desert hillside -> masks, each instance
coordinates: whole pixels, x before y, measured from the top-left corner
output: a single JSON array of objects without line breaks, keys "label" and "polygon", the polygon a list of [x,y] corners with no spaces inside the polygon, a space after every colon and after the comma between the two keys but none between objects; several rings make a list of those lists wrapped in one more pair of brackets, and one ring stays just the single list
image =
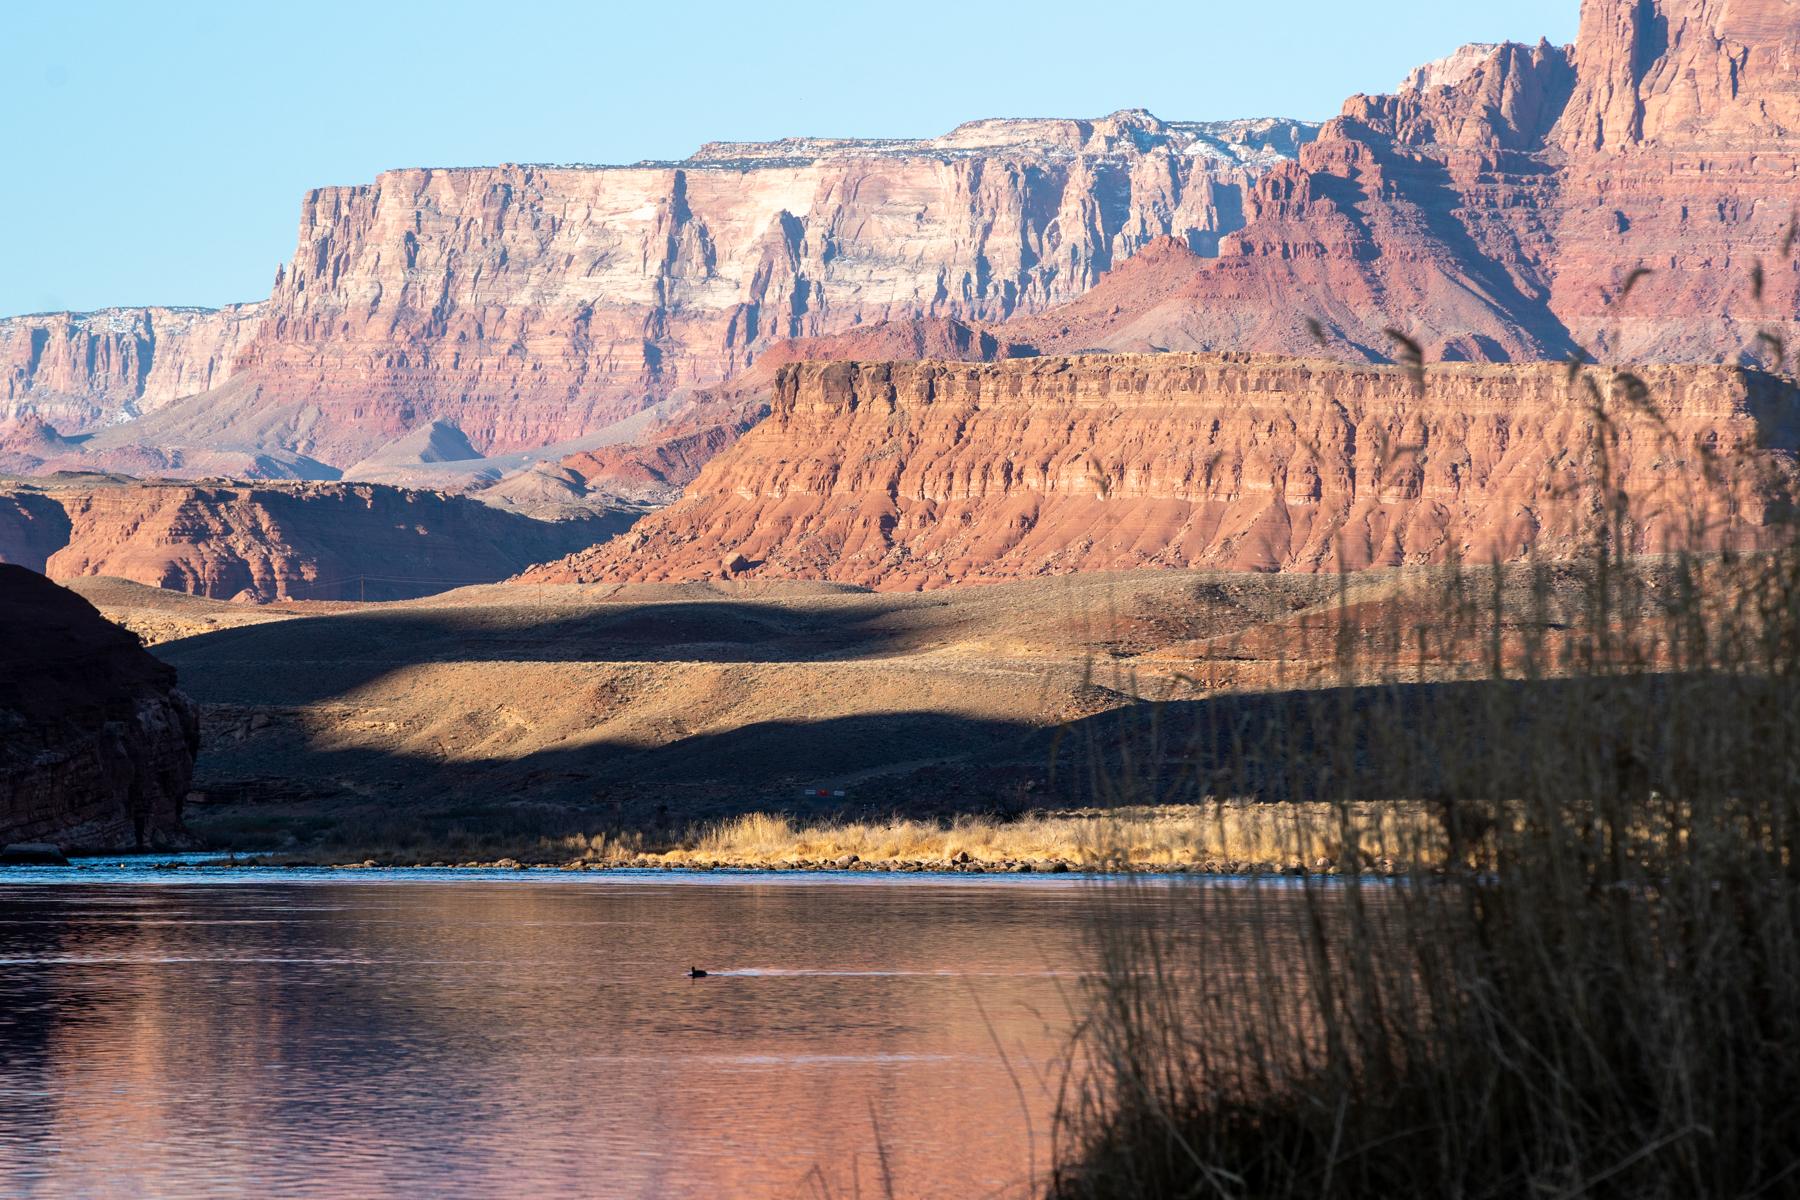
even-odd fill
[{"label": "desert hillside", "polygon": [[[1051,802],[1059,786],[1049,776],[1053,731],[1158,698],[1307,681],[1330,666],[1340,585],[1324,577],[1140,571],[901,596],[809,583],[474,588],[400,604],[280,605],[252,609],[99,579],[74,581],[109,617],[146,636],[205,713],[193,821],[356,822],[399,810],[407,815],[500,813],[523,803],[573,827],[615,820],[622,826],[770,808],[989,812]],[[1376,572],[1353,595],[1360,605],[1388,606],[1410,594],[1410,578]]]}]

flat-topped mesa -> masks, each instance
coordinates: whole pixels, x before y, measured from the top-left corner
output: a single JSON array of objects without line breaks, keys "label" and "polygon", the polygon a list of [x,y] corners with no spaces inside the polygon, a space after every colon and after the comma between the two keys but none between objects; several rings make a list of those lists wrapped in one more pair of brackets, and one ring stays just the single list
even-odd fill
[{"label": "flat-topped mesa", "polygon": [[989,157],[1005,152],[1036,156],[1136,157],[1151,148],[1169,147],[1181,152],[1253,166],[1291,157],[1316,134],[1318,123],[1278,118],[1261,118],[1208,122],[1166,122],[1146,110],[1136,108],[1093,119],[1041,118],[993,118],[966,122],[943,136],[917,139],[789,138],[771,142],[709,142],[684,163],[666,165],[735,167],[766,162],[792,163],[875,157]]},{"label": "flat-topped mesa", "polygon": [[[1087,571],[1163,567],[1312,571],[1577,553],[1595,531],[1582,488],[1594,469],[1595,424],[1560,364],[1433,367],[1420,386],[1402,369],[1239,355],[1165,355],[1013,360],[993,363],[799,364],[781,369],[771,416],[708,465],[682,500],[611,543],[526,573],[526,581],[664,581],[735,575],[833,580],[892,590]],[[1755,545],[1768,518],[1769,480],[1748,470],[1728,483],[1709,483],[1694,447],[1704,441],[1723,457],[1792,481],[1793,449],[1758,450],[1758,412],[1800,410],[1792,385],[1722,367],[1657,367],[1642,373],[1669,426],[1667,436],[1615,396],[1620,437],[1612,467],[1636,503],[1633,549],[1649,552],[1689,543],[1689,520],[1707,525],[1696,545]]]},{"label": "flat-topped mesa", "polygon": [[243,351],[227,386],[95,440],[97,453],[133,437],[161,444],[278,445],[341,468],[431,420],[453,421],[483,455],[578,438],[676,391],[730,378],[775,343],[893,319],[998,320],[1072,299],[1140,248],[1171,235],[1205,253],[1241,221],[1244,191],[1313,130],[1298,122],[1241,122],[1212,126],[1166,124],[1142,112],[1087,121],[989,122],[915,142],[803,139],[760,146],[712,145],[687,162],[599,168],[516,165],[388,171],[368,185],[316,189],[304,199],[297,252],[278,277],[260,333]]}]

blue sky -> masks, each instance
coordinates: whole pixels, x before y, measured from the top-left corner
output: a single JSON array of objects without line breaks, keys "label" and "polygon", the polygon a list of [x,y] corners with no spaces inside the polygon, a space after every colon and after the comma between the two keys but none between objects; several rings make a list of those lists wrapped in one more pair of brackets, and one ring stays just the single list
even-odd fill
[{"label": "blue sky", "polygon": [[1091,116],[1141,106],[1169,119],[1332,115],[1350,92],[1390,90],[1408,69],[1468,41],[1574,39],[1578,0],[1515,0],[1503,6],[1396,0],[1350,5],[1338,0],[1063,2],[993,5],[967,0],[612,3],[572,0],[214,2],[19,0],[0,17],[0,105],[8,116],[0,190],[0,314],[152,303],[211,305],[266,296],[276,265],[291,255],[301,193],[311,186],[364,182],[386,167],[524,162],[620,162],[685,156],[703,141],[804,135],[927,136],[982,116]]}]

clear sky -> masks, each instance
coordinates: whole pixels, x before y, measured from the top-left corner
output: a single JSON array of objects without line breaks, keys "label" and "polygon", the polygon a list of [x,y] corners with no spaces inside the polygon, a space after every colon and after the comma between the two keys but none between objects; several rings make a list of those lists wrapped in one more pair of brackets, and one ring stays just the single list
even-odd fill
[{"label": "clear sky", "polygon": [[1139,106],[1171,120],[1257,116],[1328,117],[1354,91],[1389,91],[1410,68],[1470,41],[1574,39],[1578,0],[1517,0],[1495,5],[1439,0],[1137,0],[1131,3],[807,0],[606,3],[599,0],[84,0],[16,0],[0,16],[0,157],[0,314],[152,303],[211,305],[266,296],[276,267],[292,254],[301,193],[312,186],[366,182],[383,168],[526,162],[616,162],[683,157],[704,141],[797,135],[926,136],[986,116],[1093,116]]}]

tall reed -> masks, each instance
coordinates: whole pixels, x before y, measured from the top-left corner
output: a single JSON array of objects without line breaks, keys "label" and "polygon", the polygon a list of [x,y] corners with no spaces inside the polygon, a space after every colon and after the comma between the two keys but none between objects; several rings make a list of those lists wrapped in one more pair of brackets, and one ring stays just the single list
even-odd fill
[{"label": "tall reed", "polygon": [[[1100,968],[1059,1111],[1054,1197],[1196,1196],[1251,1197],[1771,1196],[1800,1194],[1800,546],[1779,508],[1781,480],[1743,478],[1744,464],[1714,460],[1703,447],[1671,445],[1672,477],[1719,481],[1764,503],[1748,543],[1721,530],[1746,515],[1692,507],[1683,536],[1649,554],[1642,540],[1647,498],[1623,495],[1608,467],[1619,423],[1659,417],[1633,375],[1571,371],[1592,435],[1577,496],[1593,515],[1589,546],[1579,562],[1447,569],[1383,606],[1343,604],[1330,629],[1329,677],[1271,693],[1162,705],[1093,752],[1095,794],[1137,804],[1177,789],[1293,803],[1295,840],[1330,840],[1339,872],[1235,886],[1197,886],[1149,921],[1130,881],[1106,885],[1114,908],[1093,927]],[[1351,821],[1373,801],[1423,801],[1437,817],[1427,849],[1415,824]],[[1411,864],[1399,881],[1362,873],[1376,859]],[[1791,410],[1792,385],[1773,380],[1770,392]]]}]

